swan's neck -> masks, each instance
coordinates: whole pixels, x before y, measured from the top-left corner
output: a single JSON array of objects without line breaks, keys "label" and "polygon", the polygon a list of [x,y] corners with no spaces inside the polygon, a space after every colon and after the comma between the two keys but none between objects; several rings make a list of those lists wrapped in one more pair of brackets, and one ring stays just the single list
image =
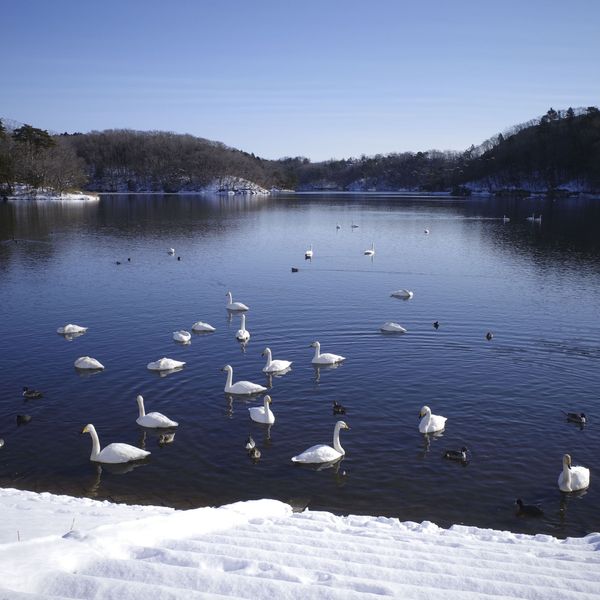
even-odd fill
[{"label": "swan's neck", "polygon": [[428,427],[431,421],[431,416],[432,418],[431,412],[427,412],[424,416],[423,418],[423,422],[425,427]]},{"label": "swan's neck", "polygon": [[228,300],[228,304],[232,304],[232,296],[231,292],[228,292],[227,295]]},{"label": "swan's neck", "polygon": [[241,329],[244,330],[245,330],[245,316],[246,315],[242,314],[241,319]]},{"label": "swan's neck", "polygon": [[90,457],[92,461],[96,459],[100,453],[100,445],[99,438],[95,429],[93,428],[89,430],[92,440],[92,449]]},{"label": "swan's neck", "polygon": [[226,387],[229,388],[232,386],[232,369],[227,369],[227,374]]},{"label": "swan's neck", "polygon": [[317,343],[315,343],[315,348],[314,359],[318,359],[320,355],[320,345],[317,341]]},{"label": "swan's neck", "polygon": [[334,449],[343,455],[345,455],[345,452],[340,443],[339,435],[341,426],[342,425],[336,424],[334,431],[333,438],[333,445]]},{"label": "swan's neck", "polygon": [[265,351],[266,361],[266,366],[268,366],[272,361],[272,355],[270,349],[268,349]]},{"label": "swan's neck", "polygon": [[137,400],[138,405],[139,409],[139,417],[141,417],[145,416],[145,411],[143,399],[140,395],[139,397],[138,395]]},{"label": "swan's neck", "polygon": [[565,462],[563,465],[563,486],[570,488],[571,486],[571,470]]}]

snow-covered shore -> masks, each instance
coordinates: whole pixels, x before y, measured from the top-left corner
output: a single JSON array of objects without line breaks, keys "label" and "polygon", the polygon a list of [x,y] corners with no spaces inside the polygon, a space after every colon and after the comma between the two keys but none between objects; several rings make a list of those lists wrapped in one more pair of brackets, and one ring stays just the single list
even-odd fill
[{"label": "snow-covered shore", "polygon": [[182,511],[167,508],[118,505],[90,500],[0,488],[0,599],[35,598],[167,598],[338,599],[351,600],[384,596],[407,599],[473,599],[477,598],[600,599],[600,534],[562,540],[545,535],[534,536],[460,526],[444,530],[429,522],[419,524],[390,518],[355,516],[340,517],[324,512],[293,513],[289,505],[273,500],[246,501],[218,508],[204,508]]},{"label": "snow-covered shore", "polygon": [[6,195],[7,200],[37,200],[60,201],[68,201],[66,202],[79,201],[86,202],[99,200],[99,195],[92,192],[83,192],[79,191],[69,192],[58,192],[48,189],[39,189],[28,186],[20,185],[15,185],[11,194]]}]

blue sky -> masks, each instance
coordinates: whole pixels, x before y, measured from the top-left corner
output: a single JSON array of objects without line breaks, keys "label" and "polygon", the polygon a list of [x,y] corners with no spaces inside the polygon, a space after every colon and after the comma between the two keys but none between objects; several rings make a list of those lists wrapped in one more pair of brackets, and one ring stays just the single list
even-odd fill
[{"label": "blue sky", "polygon": [[0,37],[0,64],[3,82],[0,97],[0,116],[61,132],[123,128],[176,131],[213,139],[267,158],[302,155],[317,160],[410,150],[465,149],[512,125],[545,113],[550,108],[600,105],[600,4],[597,0],[500,2],[448,0],[411,2],[399,0],[305,0],[299,2],[248,0],[190,1],[178,0],[105,0],[98,2],[63,0],[2,0],[3,28]]}]

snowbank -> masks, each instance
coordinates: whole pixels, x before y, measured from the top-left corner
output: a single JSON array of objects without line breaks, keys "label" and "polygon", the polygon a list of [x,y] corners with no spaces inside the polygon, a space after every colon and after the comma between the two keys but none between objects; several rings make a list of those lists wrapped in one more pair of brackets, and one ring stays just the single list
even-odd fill
[{"label": "snowbank", "polygon": [[[240,502],[222,507],[180,511],[155,507],[124,506],[90,500],[0,489],[0,505],[4,522],[0,547],[0,598],[120,598],[125,599],[170,598],[335,599],[351,600],[387,596],[406,599],[472,600],[481,598],[600,599],[600,534],[591,534],[584,538],[560,540],[546,535],[532,536],[460,526],[444,530],[431,523],[400,522],[396,519],[358,516],[339,517],[329,513],[307,511],[295,515],[287,504],[272,500]],[[40,536],[14,542],[14,526],[26,519]],[[72,514],[75,518],[75,530],[69,531]]]},{"label": "snowbank", "polygon": [[235,195],[238,194],[263,195],[270,195],[270,191],[251,181],[239,177],[231,176],[223,176],[215,179],[201,190],[204,192]]},{"label": "snowbank", "polygon": [[40,200],[63,201],[99,201],[99,196],[95,193],[75,191],[77,192],[57,192],[51,189],[37,188],[32,188],[31,186],[19,185],[13,186],[13,193],[6,197],[10,200]]}]

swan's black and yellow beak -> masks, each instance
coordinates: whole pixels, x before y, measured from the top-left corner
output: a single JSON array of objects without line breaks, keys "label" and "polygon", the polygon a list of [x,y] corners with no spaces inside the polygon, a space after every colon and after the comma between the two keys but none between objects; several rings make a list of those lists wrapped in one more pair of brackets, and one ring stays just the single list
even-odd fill
[{"label": "swan's black and yellow beak", "polygon": [[83,434],[88,432],[89,431],[87,425],[83,427],[83,428],[80,432],[80,434]]}]

